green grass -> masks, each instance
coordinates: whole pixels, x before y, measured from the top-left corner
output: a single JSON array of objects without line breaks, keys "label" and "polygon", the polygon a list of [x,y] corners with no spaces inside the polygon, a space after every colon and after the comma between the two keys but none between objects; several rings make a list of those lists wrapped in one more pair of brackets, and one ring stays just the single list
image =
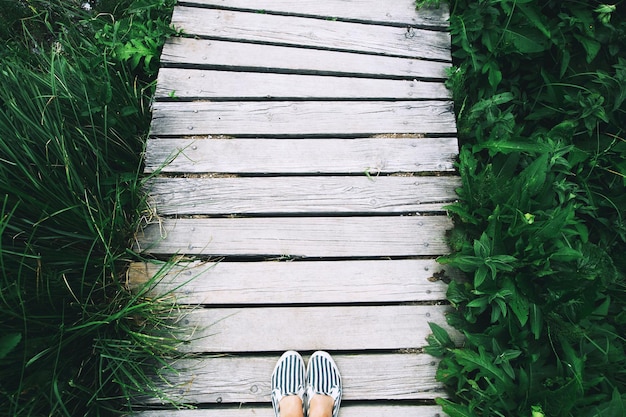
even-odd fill
[{"label": "green grass", "polygon": [[457,224],[449,239],[454,253],[439,260],[464,271],[468,281],[454,281],[449,286],[448,299],[455,308],[448,321],[467,336],[464,346],[454,347],[443,331],[434,325],[428,351],[443,358],[436,377],[448,386],[451,399],[439,401],[450,416],[597,416],[618,417],[626,415],[626,233],[626,3],[608,4],[592,1],[478,0],[450,1],[454,67],[449,80],[455,100],[461,150],[458,167],[463,180],[458,203],[447,208]]},{"label": "green grass", "polygon": [[172,32],[166,23],[173,2],[100,1],[97,10],[87,11],[71,1],[2,1],[0,16],[3,20],[0,83],[0,273],[0,416],[40,416],[115,415],[127,409],[130,396],[148,393],[160,395],[148,376],[163,357],[176,355],[177,336],[168,324],[172,307],[166,300],[150,300],[144,290],[132,294],[126,286],[124,271],[135,255],[129,251],[145,207],[141,190],[141,156],[150,119],[149,107],[160,44]]}]

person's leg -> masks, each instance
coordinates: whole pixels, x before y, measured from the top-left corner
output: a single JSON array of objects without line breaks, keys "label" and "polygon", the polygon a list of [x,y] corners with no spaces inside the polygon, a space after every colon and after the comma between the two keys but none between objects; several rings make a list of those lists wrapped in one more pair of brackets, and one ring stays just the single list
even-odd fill
[{"label": "person's leg", "polygon": [[271,381],[271,398],[276,417],[303,417],[303,402],[305,378],[305,368],[303,359],[296,351],[288,351],[283,354],[277,363],[272,374]]},{"label": "person's leg", "polygon": [[328,353],[319,351],[311,356],[307,369],[307,379],[306,398],[308,413],[308,417],[337,417],[342,395],[342,380],[338,369],[335,363]]}]

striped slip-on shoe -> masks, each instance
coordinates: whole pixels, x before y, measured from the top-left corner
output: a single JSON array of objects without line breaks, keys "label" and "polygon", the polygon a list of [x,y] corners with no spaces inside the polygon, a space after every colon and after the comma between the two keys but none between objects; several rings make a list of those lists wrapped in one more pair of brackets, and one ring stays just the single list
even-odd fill
[{"label": "striped slip-on shoe", "polygon": [[289,395],[297,395],[303,402],[304,408],[305,374],[305,367],[304,362],[300,354],[294,351],[287,351],[281,357],[274,368],[271,379],[271,400],[275,412],[275,416],[279,417],[279,404],[282,398]]},{"label": "striped slip-on shoe", "polygon": [[342,380],[337,366],[332,358],[327,352],[317,351],[309,359],[306,376],[305,404],[307,411],[310,406],[310,401],[313,396],[317,394],[330,396],[334,401],[332,417],[337,417],[342,395]]}]

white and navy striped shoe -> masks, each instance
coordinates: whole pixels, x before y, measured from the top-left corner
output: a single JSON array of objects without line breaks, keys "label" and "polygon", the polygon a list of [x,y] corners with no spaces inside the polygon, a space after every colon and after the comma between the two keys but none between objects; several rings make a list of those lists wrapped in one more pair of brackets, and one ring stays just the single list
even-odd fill
[{"label": "white and navy striped shoe", "polygon": [[317,394],[326,395],[332,397],[334,401],[332,417],[337,417],[342,395],[342,380],[337,366],[331,357],[327,352],[317,351],[309,359],[306,376],[306,382],[305,399],[306,409],[308,410],[311,398]]},{"label": "white and navy striped shoe", "polygon": [[279,403],[284,396],[291,395],[297,395],[303,402],[304,408],[305,374],[305,367],[304,362],[300,354],[294,351],[287,351],[281,357],[277,363],[272,374],[271,381],[271,400],[275,412],[275,416],[279,417]]}]

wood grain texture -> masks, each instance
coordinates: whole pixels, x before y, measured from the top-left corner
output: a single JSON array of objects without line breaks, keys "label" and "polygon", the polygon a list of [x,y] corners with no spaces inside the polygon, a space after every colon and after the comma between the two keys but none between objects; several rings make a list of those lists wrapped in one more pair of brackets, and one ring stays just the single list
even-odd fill
[{"label": "wood grain texture", "polygon": [[414,59],[300,48],[268,45],[252,44],[226,41],[183,38],[171,38],[165,43],[160,62],[166,66],[175,64],[177,66],[190,65],[216,69],[242,70],[264,72],[282,72],[383,78],[426,79],[442,79],[446,77],[446,70],[451,67],[451,63],[429,61]]},{"label": "wood grain texture", "polygon": [[405,56],[414,58],[449,61],[451,44],[449,32],[424,30],[415,28],[369,25],[331,20],[225,10],[184,7],[175,7],[171,23],[187,36],[198,36],[219,39],[295,46],[397,56]]},{"label": "wood grain texture", "polygon": [[248,215],[271,214],[374,214],[442,211],[444,206],[453,202],[458,198],[454,190],[460,186],[459,177],[362,177],[303,177],[239,178],[154,178],[145,186],[151,197],[153,206],[160,215],[201,215],[244,214]]},{"label": "wood grain texture", "polygon": [[[219,404],[255,402],[270,402],[270,375],[282,352],[275,355],[265,356],[226,356],[198,358],[197,360],[185,360],[174,363],[174,367],[182,373],[168,377],[171,383],[171,387],[164,387],[167,393],[192,403]],[[445,394],[441,385],[434,380],[438,361],[429,355],[396,353],[394,354],[357,354],[353,355],[333,354],[334,359],[342,375],[344,388],[343,399],[347,401],[360,400],[409,400],[432,399]],[[308,360],[308,355],[303,353],[304,360]]]},{"label": "wood grain texture", "polygon": [[183,173],[267,174],[362,174],[367,172],[371,175],[381,174],[427,172],[435,171],[454,172],[454,163],[458,154],[457,138],[409,138],[399,139],[381,138],[347,139],[223,139],[206,138],[202,139],[158,138],[148,140],[145,158],[146,172]]},{"label": "wood grain texture", "polygon": [[[444,205],[455,200],[459,178],[437,173],[453,173],[458,151],[452,99],[444,84],[451,62],[447,7],[415,11],[414,0],[254,0],[180,0],[173,17],[174,24],[185,31],[184,37],[169,39],[163,49],[145,171],[157,174],[147,185],[154,207],[155,221],[139,233],[134,250],[165,258],[188,254],[179,264],[135,263],[128,269],[128,285],[135,290],[149,281],[148,297],[165,297],[180,304],[180,316],[176,322],[189,340],[179,351],[193,356],[173,362],[168,384],[161,380],[164,394],[182,402],[202,405],[200,410],[139,412],[139,417],[270,417],[270,375],[282,351],[296,349],[307,355],[318,349],[331,351],[343,375],[344,395],[340,417],[442,417],[441,407],[421,404],[447,394],[436,378],[438,360],[422,352],[432,321],[448,329],[456,344],[463,338],[446,324],[445,281],[460,274],[436,263],[435,257],[449,252],[445,234],[453,225],[447,216],[438,214]],[[160,406],[159,399],[144,399],[149,406]],[[424,211],[431,215],[401,215]]]},{"label": "wood grain texture", "polygon": [[184,0],[183,4],[217,7],[233,8],[246,10],[288,14],[304,15],[370,22],[374,22],[403,25],[430,26],[440,28],[448,28],[449,11],[447,5],[444,1],[439,8],[426,8],[416,11],[414,0],[385,1],[377,0],[326,0],[322,2],[314,0],[255,0],[254,4],[247,0]]},{"label": "wood grain texture", "polygon": [[[341,405],[339,415],[341,417],[443,417],[444,415],[440,406],[420,405],[393,405],[381,404],[355,405],[344,401]],[[223,407],[210,409],[186,410],[178,410],[174,413],[170,410],[164,410],[142,411],[134,413],[134,417],[171,417],[175,414],[175,417],[274,417],[275,415],[269,402],[266,406],[248,407],[243,407],[239,406],[228,408]]]},{"label": "wood grain texture", "polygon": [[153,277],[157,277],[156,281],[150,281],[152,296],[173,296],[178,304],[207,305],[235,305],[290,304],[419,302],[445,300],[447,285],[441,279],[459,278],[459,272],[427,259],[423,260],[332,261],[300,262],[197,262],[183,263],[173,266],[165,264],[131,263],[128,276],[130,287],[137,289],[144,285]]},{"label": "wood grain texture", "polygon": [[146,254],[165,254],[219,256],[337,257],[435,256],[448,253],[445,234],[452,226],[451,220],[445,216],[387,216],[381,217],[316,217],[270,218],[164,219],[159,223],[147,226],[138,238],[136,249]]},{"label": "wood grain texture", "polygon": [[451,102],[429,101],[378,101],[374,102],[360,101],[270,102],[200,102],[154,102],[151,130],[152,136],[171,135],[282,135],[296,136],[301,135],[343,135],[366,136],[391,133],[456,134],[456,124]]},{"label": "wood grain texture", "polygon": [[162,68],[159,72],[156,93],[156,99],[174,98],[180,100],[202,99],[221,100],[252,99],[256,100],[331,99],[374,99],[435,100],[451,98],[450,92],[442,82],[434,82],[325,76],[242,72],[235,74],[228,71],[223,71],[171,68]]},{"label": "wood grain texture", "polygon": [[[199,353],[220,353],[282,351],[289,349],[304,351],[325,350],[347,350],[405,349],[420,348],[427,345],[426,338],[431,332],[428,322],[434,322],[448,329],[445,316],[450,307],[445,305],[384,305],[378,306],[269,307],[222,308],[194,309],[184,314],[178,322],[189,332],[187,344],[180,346],[181,351]],[[454,340],[460,339],[453,334]]]}]

